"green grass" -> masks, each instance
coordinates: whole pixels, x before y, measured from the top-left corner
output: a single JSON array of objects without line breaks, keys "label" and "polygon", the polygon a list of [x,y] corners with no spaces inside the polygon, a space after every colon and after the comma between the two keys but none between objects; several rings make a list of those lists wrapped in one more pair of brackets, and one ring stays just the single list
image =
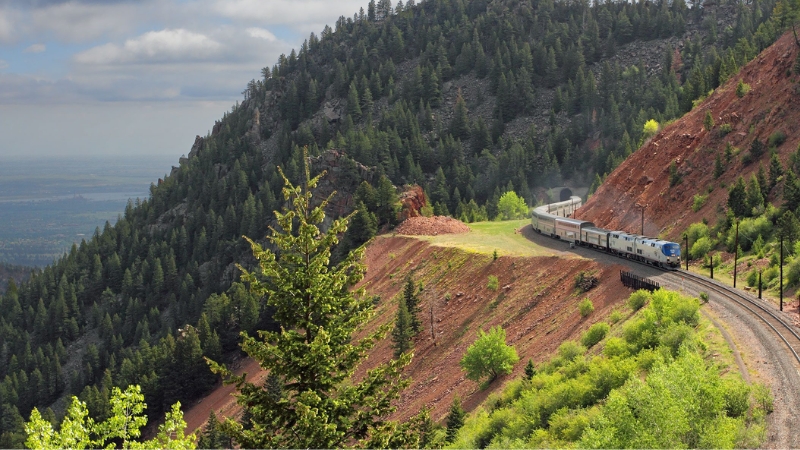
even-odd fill
[{"label": "green grass", "polygon": [[510,221],[492,221],[467,224],[472,232],[457,234],[446,234],[435,236],[417,236],[417,238],[428,241],[433,245],[439,246],[460,248],[466,251],[491,255],[496,249],[499,256],[553,256],[556,252],[538,245],[527,239],[522,235],[515,232],[519,228],[530,224],[530,218]]}]

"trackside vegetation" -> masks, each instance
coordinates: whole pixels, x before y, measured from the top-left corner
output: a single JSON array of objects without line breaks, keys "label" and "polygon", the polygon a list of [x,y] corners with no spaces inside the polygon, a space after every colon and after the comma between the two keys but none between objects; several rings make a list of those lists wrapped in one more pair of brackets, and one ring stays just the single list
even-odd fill
[{"label": "trackside vegetation", "polygon": [[711,352],[698,333],[700,301],[676,292],[660,290],[651,294],[645,291],[636,292],[629,303],[635,312],[643,299],[647,303],[626,322],[612,326],[604,324],[591,327],[581,342],[590,344],[602,335],[590,350],[576,342],[568,341],[561,345],[556,356],[536,369],[535,373],[510,383],[502,393],[491,398],[471,414],[451,444],[452,448],[521,448],[562,447],[597,448],[731,448],[759,446],[765,437],[765,418],[772,408],[771,394],[765,386],[745,383],[737,372],[729,371],[707,356]]}]

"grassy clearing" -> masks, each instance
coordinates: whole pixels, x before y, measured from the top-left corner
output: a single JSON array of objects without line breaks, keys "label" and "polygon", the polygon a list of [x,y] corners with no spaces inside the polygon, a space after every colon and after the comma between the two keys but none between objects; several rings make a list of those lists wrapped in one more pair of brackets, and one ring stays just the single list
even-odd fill
[{"label": "grassy clearing", "polygon": [[492,255],[496,249],[499,256],[551,256],[557,254],[551,250],[537,245],[514,231],[530,223],[529,218],[520,220],[479,222],[468,224],[471,229],[471,233],[455,234],[447,234],[435,236],[417,236],[417,238],[428,241],[433,245],[458,248],[470,252]]}]

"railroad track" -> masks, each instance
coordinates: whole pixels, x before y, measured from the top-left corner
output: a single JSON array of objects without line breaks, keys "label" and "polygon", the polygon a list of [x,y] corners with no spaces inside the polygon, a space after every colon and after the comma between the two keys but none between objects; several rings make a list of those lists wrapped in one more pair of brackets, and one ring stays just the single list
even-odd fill
[{"label": "railroad track", "polygon": [[776,310],[762,301],[710,279],[682,270],[666,273],[679,274],[708,290],[716,293],[736,303],[741,307],[757,317],[770,329],[774,332],[785,345],[799,365],[800,363],[800,335],[794,325],[790,323]]}]

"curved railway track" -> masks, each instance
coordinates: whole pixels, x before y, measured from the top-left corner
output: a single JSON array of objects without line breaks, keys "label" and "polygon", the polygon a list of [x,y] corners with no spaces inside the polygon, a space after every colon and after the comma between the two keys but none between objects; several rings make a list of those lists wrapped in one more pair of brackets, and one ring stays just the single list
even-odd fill
[{"label": "curved railway track", "polygon": [[796,361],[800,365],[800,335],[793,324],[788,322],[779,311],[775,311],[773,307],[758,299],[727,286],[699,275],[683,270],[679,270],[671,273],[679,273],[684,277],[690,279],[696,284],[702,285],[706,289],[714,292],[736,303],[742,308],[754,315],[778,336],[780,340],[784,343]]}]

